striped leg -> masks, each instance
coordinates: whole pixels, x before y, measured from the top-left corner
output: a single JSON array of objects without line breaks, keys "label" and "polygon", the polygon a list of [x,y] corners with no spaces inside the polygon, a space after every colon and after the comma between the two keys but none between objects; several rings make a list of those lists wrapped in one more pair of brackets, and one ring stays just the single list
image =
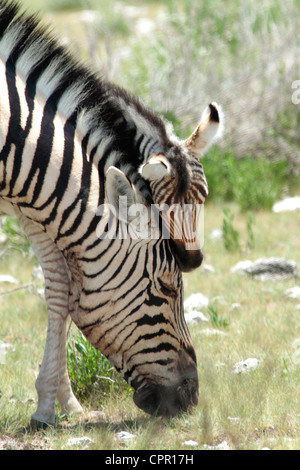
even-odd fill
[{"label": "striped leg", "polygon": [[65,261],[61,253],[45,232],[38,226],[22,215],[19,215],[20,223],[34,250],[42,267],[45,279],[45,295],[48,313],[48,326],[46,344],[41,368],[36,383],[36,387],[38,395],[38,410],[33,414],[31,423],[34,428],[43,423],[55,425],[55,399],[57,398],[63,410],[68,413],[82,411],[81,406],[73,394],[71,387],[67,369],[66,350],[66,333],[68,313],[69,279]]}]

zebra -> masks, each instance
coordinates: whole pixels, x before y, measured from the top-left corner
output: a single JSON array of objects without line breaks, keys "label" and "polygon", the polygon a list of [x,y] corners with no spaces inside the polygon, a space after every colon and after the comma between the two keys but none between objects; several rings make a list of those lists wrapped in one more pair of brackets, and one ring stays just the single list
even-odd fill
[{"label": "zebra", "polygon": [[[203,258],[199,241],[193,230],[196,223],[196,206],[203,206],[208,190],[204,172],[198,159],[220,135],[223,122],[221,108],[212,102],[204,112],[199,125],[188,139],[180,142],[168,124],[131,93],[109,82],[73,57],[35,16],[23,12],[13,0],[0,0],[0,212],[16,216],[43,269],[48,320],[47,336],[42,364],[35,384],[38,398],[37,409],[31,418],[31,426],[55,425],[55,404],[56,398],[65,413],[81,412],[82,408],[72,390],[68,374],[66,358],[67,325],[69,317],[92,344],[103,353],[134,391],[133,398],[135,404],[146,413],[167,416],[188,410],[198,402],[198,379],[196,355],[184,317],[182,273],[199,267]],[[186,203],[192,207],[190,222],[181,234],[176,211],[168,218],[167,212],[158,212],[159,235],[155,238],[124,236],[130,223],[134,221],[130,205],[137,204],[147,210],[162,205],[181,207]],[[115,237],[104,236],[112,219],[115,223]],[[128,201],[120,208],[120,199]],[[163,235],[163,230],[167,230],[169,237]]]}]

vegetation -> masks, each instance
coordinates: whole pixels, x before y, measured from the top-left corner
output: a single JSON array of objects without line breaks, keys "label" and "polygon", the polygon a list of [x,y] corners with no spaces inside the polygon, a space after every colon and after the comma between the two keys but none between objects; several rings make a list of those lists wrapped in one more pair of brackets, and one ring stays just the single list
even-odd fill
[{"label": "vegetation", "polygon": [[[270,208],[282,196],[296,194],[300,188],[299,107],[292,102],[292,83],[300,78],[299,33],[299,0],[237,1],[228,2],[184,0],[128,2],[85,0],[29,0],[31,11],[43,11],[43,16],[53,23],[59,34],[69,38],[71,48],[101,69],[105,75],[136,93],[172,122],[178,135],[183,139],[192,131],[204,106],[211,100],[221,102],[225,112],[226,128],[223,140],[202,159],[210,190],[205,213],[205,263],[214,266],[215,273],[198,270],[184,277],[185,296],[200,291],[211,299],[206,312],[208,323],[190,326],[197,354],[200,383],[200,403],[192,412],[171,420],[151,419],[133,405],[131,388],[117,375],[103,356],[97,351],[72,327],[69,332],[68,365],[74,391],[88,411],[94,409],[102,410],[105,415],[92,425],[89,416],[82,420],[57,415],[58,427],[39,434],[39,445],[28,432],[28,422],[37,400],[34,384],[44,348],[47,320],[45,302],[38,293],[42,282],[32,276],[36,260],[16,221],[10,217],[0,218],[0,274],[9,274],[18,280],[18,285],[0,284],[1,327],[0,340],[11,345],[0,368],[0,439],[11,437],[23,448],[64,448],[69,437],[87,435],[93,440],[91,449],[189,449],[184,442],[192,439],[198,443],[198,450],[225,441],[234,449],[298,449],[300,444],[299,360],[299,312],[294,301],[285,299],[284,291],[298,284],[296,280],[261,283],[232,273],[229,269],[242,259],[276,256],[295,260],[300,267],[299,213],[273,214]],[[248,357],[259,358],[259,367],[251,373],[236,375],[232,372],[234,364]],[[117,432],[121,430],[128,430],[137,437],[125,443],[118,441]],[[214,229],[222,230],[222,240],[214,239],[209,236]],[[141,19],[147,19],[150,33],[142,32]],[[212,329],[216,334],[206,336],[205,329]],[[82,7],[90,13],[81,16]]]},{"label": "vegetation", "polygon": [[[72,335],[68,344],[67,353],[69,375],[71,380],[72,388],[76,396],[80,399],[89,399],[91,402],[94,398],[94,405],[98,405],[112,393],[118,389],[130,389],[123,380],[122,387],[120,377],[100,351],[96,350],[86,338],[79,332],[76,334]],[[97,401],[95,404],[95,397],[97,394]]]},{"label": "vegetation", "polygon": [[224,202],[235,201],[243,212],[252,210],[271,209],[276,200],[280,199],[286,190],[294,191],[298,179],[289,174],[288,163],[286,160],[269,161],[268,159],[262,158],[254,159],[250,157],[245,157],[242,159],[237,159],[232,153],[226,152],[219,152],[216,148],[211,150],[205,158],[203,163],[209,187],[209,201]]}]

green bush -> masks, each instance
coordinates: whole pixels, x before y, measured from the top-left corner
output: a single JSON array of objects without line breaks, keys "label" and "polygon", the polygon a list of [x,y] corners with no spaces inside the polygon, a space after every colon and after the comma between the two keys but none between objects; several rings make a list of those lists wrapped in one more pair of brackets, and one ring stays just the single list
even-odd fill
[{"label": "green bush", "polygon": [[119,387],[120,377],[108,361],[101,353],[101,352],[94,348],[88,340],[80,332],[68,342],[67,353],[68,369],[73,391],[78,398],[87,398],[95,391],[106,394]]},{"label": "green bush", "polygon": [[239,206],[241,211],[245,212],[250,210],[271,209],[275,201],[282,196],[282,194],[287,185],[289,172],[287,161],[269,161],[263,158],[246,157],[239,160],[231,153],[226,151],[222,152],[214,148],[207,155],[203,161],[203,165],[208,183],[209,193],[208,200],[218,200],[228,202],[235,201]]}]

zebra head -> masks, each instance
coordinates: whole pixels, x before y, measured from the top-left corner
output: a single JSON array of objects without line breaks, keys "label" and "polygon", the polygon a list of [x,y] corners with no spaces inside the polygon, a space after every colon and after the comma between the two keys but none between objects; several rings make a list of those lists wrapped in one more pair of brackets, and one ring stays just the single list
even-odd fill
[{"label": "zebra head", "polygon": [[205,110],[199,124],[190,137],[179,145],[173,145],[163,153],[150,157],[141,170],[143,177],[150,182],[153,200],[159,205],[165,205],[165,210],[161,210],[161,216],[171,238],[175,257],[180,268],[184,272],[188,272],[200,266],[203,258],[201,251],[200,230],[199,221],[201,210],[208,193],[208,189],[202,166],[198,160],[214,141],[221,135],[223,128],[223,117],[221,108],[215,103],[211,103]]},{"label": "zebra head", "polygon": [[[140,213],[144,211],[145,220],[133,225],[133,232],[137,225],[144,236],[129,237],[122,242],[126,249],[128,266],[124,273],[130,281],[119,286],[110,304],[110,318],[114,317],[114,327],[110,326],[109,332],[103,330],[99,347],[135,390],[134,401],[138,407],[151,414],[173,415],[198,403],[198,383],[196,355],[184,316],[182,271],[190,271],[201,264],[202,258],[196,227],[197,221],[197,205],[203,205],[207,192],[207,186],[204,174],[198,158],[208,146],[219,131],[220,122],[218,108],[214,103],[206,111],[199,125],[191,137],[183,143],[172,146],[163,153],[150,157],[140,170],[141,175],[150,185],[154,206],[164,204],[172,211],[172,216],[166,211],[158,211],[160,217],[151,218],[153,209],[126,174],[119,169],[110,166],[106,174],[106,188],[107,200],[114,206],[120,227],[126,223],[130,225],[136,222],[136,210],[131,210],[133,205],[137,205]],[[182,215],[180,211],[185,203],[192,207],[186,223],[182,224]],[[120,197],[126,198],[125,204],[120,211]],[[121,248],[118,263],[122,264]],[[129,254],[135,262],[128,263]],[[158,232],[153,231],[153,226],[158,227]],[[169,236],[163,236],[164,229]]]}]

